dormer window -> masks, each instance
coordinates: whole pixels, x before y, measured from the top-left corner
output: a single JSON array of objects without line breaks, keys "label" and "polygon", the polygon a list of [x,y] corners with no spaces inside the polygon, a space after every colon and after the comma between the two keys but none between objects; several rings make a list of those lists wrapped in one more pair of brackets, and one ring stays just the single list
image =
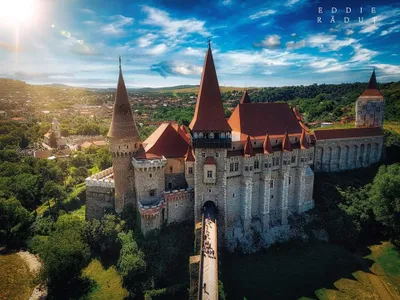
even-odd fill
[{"label": "dormer window", "polygon": [[199,138],[198,137],[198,133],[196,131],[193,136],[194,136],[195,139]]},{"label": "dormer window", "polygon": [[225,138],[225,133],[223,131],[220,135],[221,140],[222,139]]},{"label": "dormer window", "polygon": [[212,132],[210,133],[209,134],[209,139],[214,139],[214,133]]},{"label": "dormer window", "polygon": [[213,173],[212,170],[208,170],[207,173],[207,178],[212,178],[213,177]]}]

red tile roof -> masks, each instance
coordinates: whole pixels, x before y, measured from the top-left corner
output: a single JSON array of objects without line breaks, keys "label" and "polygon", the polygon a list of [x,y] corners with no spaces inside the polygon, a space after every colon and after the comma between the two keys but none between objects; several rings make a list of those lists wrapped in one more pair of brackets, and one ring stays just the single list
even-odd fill
[{"label": "red tile roof", "polygon": [[187,149],[187,151],[185,155],[185,161],[194,162],[195,160],[195,156],[194,158],[192,147],[189,145]]},{"label": "red tile roof", "polygon": [[303,127],[302,133],[300,139],[300,145],[301,149],[308,149],[310,145],[307,139],[306,133],[304,128]]},{"label": "red tile roof", "polygon": [[314,131],[314,135],[316,140],[338,139],[349,138],[360,138],[364,137],[383,136],[383,132],[381,128],[379,127],[374,127],[366,128],[362,127],[360,128],[339,129],[323,130],[318,130]]},{"label": "red tile roof", "polygon": [[144,142],[146,154],[152,154],[158,156],[164,156],[167,158],[184,157],[190,144],[187,141],[177,130],[180,130],[178,125],[176,130],[171,123],[162,123]]},{"label": "red tile roof", "polygon": [[128,100],[128,96],[122,73],[121,66],[120,64],[119,71],[119,76],[116,94],[115,102],[113,108],[113,113],[111,125],[109,131],[107,135],[110,138],[131,138],[139,141],[139,135],[133,116],[132,110],[130,104]]},{"label": "red tile roof", "polygon": [[268,129],[268,134],[281,136],[285,134],[285,129],[287,128],[289,134],[301,134],[302,128],[299,123],[294,114],[287,103],[252,103],[250,104],[238,104],[238,105],[233,112],[228,122],[232,129],[232,131],[241,132],[242,134],[241,140],[245,140],[248,135],[252,137],[265,137],[265,130]]},{"label": "red tile roof", "polygon": [[382,96],[379,90],[378,91],[377,83],[376,79],[375,70],[373,71],[366,89],[361,95],[361,96],[378,97],[382,97]]},{"label": "red tile roof", "polygon": [[254,156],[254,153],[253,148],[251,142],[250,136],[247,136],[247,138],[246,142],[244,146],[244,156],[246,157],[250,157]]},{"label": "red tile roof", "polygon": [[264,141],[263,144],[264,153],[267,154],[271,154],[273,152],[272,145],[270,139],[269,134],[267,133]]},{"label": "red tile roof", "polygon": [[214,157],[206,157],[205,164],[206,165],[215,165],[216,163]]},{"label": "red tile roof", "polygon": [[286,132],[283,139],[282,144],[282,151],[292,151],[292,148],[288,134],[287,130]]},{"label": "red tile roof", "polygon": [[295,116],[298,121],[302,121],[302,117],[301,116],[297,110],[298,109],[294,106],[292,110],[295,115]]},{"label": "red tile roof", "polygon": [[249,96],[247,92],[247,90],[245,90],[240,101],[241,104],[247,103],[251,103]]},{"label": "red tile roof", "polygon": [[221,97],[217,76],[213,60],[211,48],[209,46],[206,56],[203,68],[202,76],[197,101],[194,116],[189,126],[192,131],[232,131],[226,120]]}]

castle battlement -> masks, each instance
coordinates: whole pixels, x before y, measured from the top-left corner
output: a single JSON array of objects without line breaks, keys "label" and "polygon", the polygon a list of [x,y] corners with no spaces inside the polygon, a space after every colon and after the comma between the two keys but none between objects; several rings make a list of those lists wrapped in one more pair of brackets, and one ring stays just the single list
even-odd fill
[{"label": "castle battlement", "polygon": [[161,168],[165,167],[167,163],[167,159],[164,156],[160,159],[138,160],[137,160],[134,158],[132,158],[132,164],[133,166],[141,171],[150,171],[155,170],[152,168]]},{"label": "castle battlement", "polygon": [[149,219],[155,218],[166,205],[166,201],[162,200],[157,204],[153,205],[143,205],[140,203],[138,203],[139,212],[144,218]]},{"label": "castle battlement", "polygon": [[113,170],[113,166],[109,168],[104,170],[89,177],[85,179],[86,186],[99,186],[103,187],[114,188]]}]

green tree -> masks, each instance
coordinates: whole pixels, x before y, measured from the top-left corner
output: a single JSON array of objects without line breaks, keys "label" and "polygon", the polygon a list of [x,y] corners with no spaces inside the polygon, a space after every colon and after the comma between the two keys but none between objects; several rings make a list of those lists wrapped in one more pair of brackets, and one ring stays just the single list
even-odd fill
[{"label": "green tree", "polygon": [[18,200],[14,198],[7,199],[9,200],[0,199],[0,245],[14,246],[18,246],[22,245],[30,234],[30,226],[33,222],[33,218],[30,214],[28,210],[22,206]]},{"label": "green tree", "polygon": [[58,220],[55,226],[55,230],[50,235],[44,246],[40,247],[42,250],[41,257],[44,264],[44,274],[48,280],[50,294],[69,295],[79,281],[81,270],[86,266],[89,261],[90,255],[90,251],[88,246],[84,241],[83,232],[85,223],[77,217],[73,217],[69,215],[62,215]]},{"label": "green tree", "polygon": [[381,166],[373,182],[371,190],[371,200],[373,203],[373,210],[377,221],[381,223],[389,229],[391,235],[394,239],[398,239],[400,236],[400,163],[387,166]]}]

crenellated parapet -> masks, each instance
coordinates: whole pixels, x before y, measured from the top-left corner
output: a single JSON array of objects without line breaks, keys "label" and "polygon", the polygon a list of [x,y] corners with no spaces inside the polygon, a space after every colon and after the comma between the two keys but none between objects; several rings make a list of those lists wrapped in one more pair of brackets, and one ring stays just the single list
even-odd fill
[{"label": "crenellated parapet", "polygon": [[104,170],[89,177],[85,179],[85,183],[87,187],[91,186],[96,187],[96,186],[103,187],[114,188],[114,182],[113,175],[114,177],[113,170],[113,166],[109,168]]},{"label": "crenellated parapet", "polygon": [[166,202],[163,200],[161,200],[158,204],[150,205],[143,205],[139,203],[138,206],[139,211],[142,217],[143,218],[147,220],[156,219],[154,218],[158,217],[163,208],[167,207],[166,206]]},{"label": "crenellated parapet", "polygon": [[167,158],[163,157],[159,159],[154,159],[138,160],[134,158],[132,158],[132,164],[136,170],[141,171],[152,171],[161,169],[165,167],[167,163]]}]

